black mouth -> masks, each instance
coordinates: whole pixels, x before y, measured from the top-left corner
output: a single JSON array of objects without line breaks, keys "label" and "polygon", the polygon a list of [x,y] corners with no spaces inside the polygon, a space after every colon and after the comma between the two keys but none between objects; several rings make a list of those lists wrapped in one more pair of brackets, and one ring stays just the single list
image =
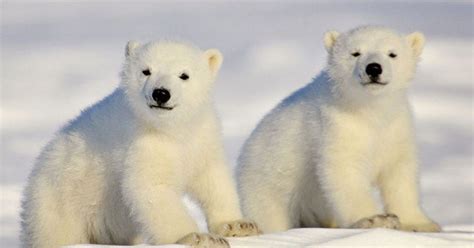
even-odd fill
[{"label": "black mouth", "polygon": [[173,110],[175,106],[171,107],[160,105],[149,105],[150,108],[157,108],[167,110]]},{"label": "black mouth", "polygon": [[364,86],[369,85],[386,85],[389,83],[387,82],[374,81],[370,81],[368,82],[364,82],[360,83]]}]

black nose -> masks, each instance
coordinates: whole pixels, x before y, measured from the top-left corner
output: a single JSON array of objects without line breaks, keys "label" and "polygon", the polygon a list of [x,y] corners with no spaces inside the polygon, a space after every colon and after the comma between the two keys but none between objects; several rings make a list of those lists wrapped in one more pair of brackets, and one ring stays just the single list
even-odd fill
[{"label": "black nose", "polygon": [[378,77],[381,73],[382,75],[382,68],[380,64],[376,63],[371,63],[367,65],[366,70],[367,75],[369,75],[371,77]]},{"label": "black nose", "polygon": [[163,88],[159,88],[161,89],[154,89],[152,94],[152,98],[159,104],[161,104],[165,103],[169,100],[171,96],[169,91]]}]

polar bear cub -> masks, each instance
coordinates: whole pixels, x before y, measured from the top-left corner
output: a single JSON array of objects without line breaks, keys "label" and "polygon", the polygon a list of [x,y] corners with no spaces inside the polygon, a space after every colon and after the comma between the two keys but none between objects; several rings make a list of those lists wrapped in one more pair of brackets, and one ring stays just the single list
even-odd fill
[{"label": "polar bear cub", "polygon": [[[211,90],[222,61],[221,53],[214,49],[202,51],[192,46],[176,42],[162,41],[140,45],[136,42],[129,42],[126,49],[126,57],[119,87],[111,94],[86,110],[78,117],[63,128],[41,153],[34,168],[24,194],[22,217],[22,237],[23,247],[48,248],[80,243],[129,244],[146,242],[152,244],[181,243],[199,246],[228,246],[227,241],[220,236],[244,236],[258,233],[258,227],[252,222],[243,220],[233,179],[225,160],[220,134],[220,126],[210,99]],[[186,193],[195,198],[201,205],[206,215],[209,229],[213,234],[199,234],[197,225],[188,213],[181,197]]]},{"label": "polar bear cub", "polygon": [[[353,228],[384,227],[416,231],[438,232],[441,228],[426,216],[420,207],[417,183],[417,161],[411,112],[407,97],[407,91],[424,44],[424,36],[417,32],[404,36],[387,28],[368,26],[354,29],[346,33],[329,32],[325,34],[324,43],[329,54],[327,67],[314,81],[285,99],[263,119],[245,143],[239,159],[238,182],[244,214],[256,221],[264,232],[285,230],[293,227],[310,226]],[[373,186],[378,186],[383,204],[383,211],[373,194]]]}]

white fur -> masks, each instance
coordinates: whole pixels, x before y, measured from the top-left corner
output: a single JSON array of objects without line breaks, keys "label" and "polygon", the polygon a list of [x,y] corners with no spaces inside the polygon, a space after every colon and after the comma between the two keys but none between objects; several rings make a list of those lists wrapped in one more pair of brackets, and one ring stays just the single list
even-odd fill
[{"label": "white fur", "polygon": [[[264,232],[279,231],[302,226],[345,227],[357,227],[356,222],[368,218],[370,224],[377,220],[398,221],[396,217],[385,218],[384,213],[392,213],[398,216],[402,229],[420,231],[436,231],[440,228],[426,217],[419,205],[416,150],[411,112],[407,97],[407,90],[423,46],[423,34],[415,33],[405,37],[389,29],[378,27],[361,27],[345,33],[328,32],[323,40],[329,53],[328,66],[314,81],[291,95],[264,117],[244,146],[239,160],[238,181],[244,214],[256,221]],[[380,63],[384,69],[380,79],[388,85],[361,85],[369,79],[365,71],[367,64],[375,62]],[[377,186],[381,193],[384,209],[379,209],[372,186]],[[398,226],[390,223],[377,223],[378,226]],[[389,57],[389,53],[396,53],[396,58]],[[350,55],[356,52],[361,54],[357,57]]]},{"label": "white fur", "polygon": [[[204,52],[189,45],[163,41],[141,45],[136,42],[129,42],[126,49],[126,57],[120,86],[111,94],[85,111],[61,130],[42,152],[38,159],[24,193],[22,220],[22,237],[23,247],[48,248],[80,243],[127,244],[146,242],[154,244],[173,243],[190,233],[198,231],[196,224],[183,206],[182,197],[186,192],[196,199],[204,209],[211,232],[242,218],[232,177],[224,157],[219,123],[210,100],[210,92],[223,58],[218,50],[212,49]],[[163,87],[171,91],[171,99],[166,105],[175,109],[169,110],[148,107],[153,103],[152,95],[153,89]],[[178,77],[185,71],[191,77],[185,81]],[[145,69],[152,71],[150,77],[142,74]]]}]

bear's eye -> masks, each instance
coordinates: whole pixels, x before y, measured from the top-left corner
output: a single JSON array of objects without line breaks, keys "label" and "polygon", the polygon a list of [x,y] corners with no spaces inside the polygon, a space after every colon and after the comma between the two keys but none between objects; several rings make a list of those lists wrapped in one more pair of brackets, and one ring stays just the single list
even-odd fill
[{"label": "bear's eye", "polygon": [[178,77],[181,79],[185,81],[189,79],[189,75],[185,73],[183,73]]},{"label": "bear's eye", "polygon": [[361,55],[360,52],[355,52],[351,54],[353,57],[357,57]]},{"label": "bear's eye", "polygon": [[397,56],[397,54],[396,54],[392,52],[392,53],[389,54],[389,57],[394,58],[398,57]]},{"label": "bear's eye", "polygon": [[146,76],[150,76],[151,74],[150,70],[148,69],[144,70],[141,72]]}]

